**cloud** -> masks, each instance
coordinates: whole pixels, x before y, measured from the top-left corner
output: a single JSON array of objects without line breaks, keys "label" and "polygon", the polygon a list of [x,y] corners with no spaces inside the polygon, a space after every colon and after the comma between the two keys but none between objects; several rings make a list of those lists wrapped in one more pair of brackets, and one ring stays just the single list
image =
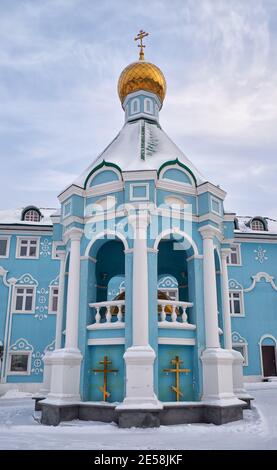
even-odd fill
[{"label": "cloud", "polygon": [[45,205],[57,204],[56,195],[100,153],[120,129],[124,118],[116,92],[117,79],[123,67],[136,58],[137,48],[133,40],[135,33],[142,27],[150,31],[146,52],[146,57],[158,64],[165,73],[168,84],[168,92],[160,118],[162,126],[205,175],[228,191],[226,203],[238,212],[256,213],[257,207],[265,215],[277,216],[276,205],[271,196],[276,194],[275,168],[277,140],[276,126],[277,122],[277,7],[275,1],[267,0],[197,0],[156,0],[131,3],[127,0],[92,2],[88,0],[54,0],[14,2],[2,0],[0,7],[0,158],[4,165],[1,172],[0,203],[5,209],[8,193],[9,204],[22,206],[24,200]]}]

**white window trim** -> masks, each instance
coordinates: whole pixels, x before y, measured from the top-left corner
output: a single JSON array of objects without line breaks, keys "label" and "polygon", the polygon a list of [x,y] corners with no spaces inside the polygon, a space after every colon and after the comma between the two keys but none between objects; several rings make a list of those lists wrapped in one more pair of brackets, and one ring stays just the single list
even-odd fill
[{"label": "white window trim", "polygon": [[[20,351],[11,351],[9,352],[8,367],[7,375],[17,375],[24,376],[31,375],[31,371],[32,355],[32,351],[24,351],[18,350]],[[11,371],[11,356],[13,355],[28,355],[28,358],[27,371]]]},{"label": "white window trim", "polygon": [[[152,115],[154,114],[154,108],[152,100],[149,98],[145,98],[144,101],[144,113]],[[148,112],[147,107],[147,103],[150,103],[150,109]]]},{"label": "white window trim", "polygon": [[233,317],[245,317],[244,299],[243,291],[238,289],[239,290],[230,290],[229,288],[229,293],[239,293],[240,295],[240,300],[241,312],[239,314],[233,313],[230,312],[230,316]]},{"label": "white window trim", "polygon": [[[21,285],[19,284],[14,286],[13,292],[12,309],[12,313],[15,314],[33,314],[35,313],[36,301],[36,286],[34,285]],[[17,290],[21,288],[26,289],[26,288],[30,289],[33,288],[33,295],[32,310],[16,310],[16,300],[17,294],[16,296]]]},{"label": "white window trim", "polygon": [[[217,215],[222,216],[222,204],[220,200],[219,199],[212,196],[210,197],[211,205],[211,211],[212,213]],[[214,210],[213,207],[213,202],[214,202],[218,203],[220,208],[219,211]]]},{"label": "white window trim", "polygon": [[[35,260],[39,259],[40,243],[40,238],[42,237],[30,236],[19,236],[17,237],[16,250],[16,258],[18,259],[22,259]],[[37,252],[36,256],[20,256],[20,248],[21,240],[36,240],[37,242]]]},{"label": "white window trim", "polygon": [[[136,98],[131,101],[130,111],[130,115],[132,115],[140,113],[140,102],[139,98]],[[137,105],[137,109],[135,112],[134,108],[135,102]]]},{"label": "white window trim", "polygon": [[268,333],[269,334],[265,333],[267,334],[262,335],[259,341],[260,356],[261,372],[263,377],[265,377],[264,372],[263,362],[262,351],[263,341],[268,338],[274,341],[275,343],[275,359],[277,364],[277,341],[275,337],[272,334]]},{"label": "white window trim", "polygon": [[238,347],[242,347],[243,349],[243,354],[244,360],[243,367],[247,367],[249,363],[248,362],[248,343],[232,343],[232,346],[233,348]]},{"label": "white window trim", "polygon": [[[149,184],[147,183],[131,183],[130,186],[130,201],[148,201],[149,199]],[[138,188],[136,187],[145,187],[146,189],[146,195],[144,196],[137,196],[139,197],[134,196],[134,188]]]},{"label": "white window trim", "polygon": [[[65,219],[70,216],[72,215],[72,201],[70,198],[70,200],[65,202],[63,206],[63,219]],[[68,213],[66,214],[65,215],[65,210],[68,205],[70,205],[70,209]]]},{"label": "white window trim", "polygon": [[[48,310],[48,314],[55,315],[58,313],[58,302],[57,305],[57,310],[55,311],[52,310],[52,306],[53,292],[54,289],[58,289],[59,291],[59,286],[57,285],[53,285],[49,287],[49,297]],[[59,297],[59,293],[58,291],[58,295]],[[59,300],[58,301],[59,303]]]},{"label": "white window trim", "polygon": [[[236,264],[234,264],[230,262],[228,262],[228,266],[242,266],[241,248],[241,244],[239,243],[235,243],[230,246],[232,247],[236,247],[237,251],[238,263]],[[229,260],[231,260],[231,256],[229,256]]]},{"label": "white window trim", "polygon": [[10,251],[10,244],[11,236],[0,235],[0,240],[6,240],[7,242],[7,244],[6,255],[0,255],[1,260],[2,259],[6,258],[5,259],[9,257]]}]

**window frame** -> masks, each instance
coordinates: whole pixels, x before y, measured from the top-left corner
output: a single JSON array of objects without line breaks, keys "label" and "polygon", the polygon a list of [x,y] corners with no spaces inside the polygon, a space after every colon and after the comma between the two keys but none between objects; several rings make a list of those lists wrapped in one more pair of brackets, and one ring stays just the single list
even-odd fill
[{"label": "window frame", "polygon": [[[150,98],[144,98],[144,113],[151,115],[155,114],[154,113],[154,109],[153,102]],[[149,109],[148,111],[147,106],[149,103]]]},{"label": "window frame", "polygon": [[[145,183],[139,182],[137,183],[130,183],[130,201],[149,201],[149,194],[150,192],[149,187],[149,183]],[[134,196],[134,189],[138,187],[145,187],[146,190],[145,195],[146,196]]]},{"label": "window frame", "polygon": [[0,254],[0,258],[3,259],[5,259],[9,257],[10,251],[10,244],[11,236],[0,235],[0,240],[5,240],[7,242],[6,247],[6,253],[7,254],[3,255]]},{"label": "window frame", "polygon": [[232,253],[229,254],[227,260],[227,265],[230,266],[242,266],[241,251],[241,245],[238,243],[233,243],[235,244],[231,244],[230,246],[231,250],[232,248],[236,248],[236,253],[238,262],[236,263],[232,263],[231,260],[231,255]]},{"label": "window frame", "polygon": [[[239,290],[230,290],[229,288],[229,297],[230,313],[231,317],[243,317],[245,316],[244,303],[243,291],[238,289]],[[234,294],[239,294],[240,308],[240,313],[234,313],[234,299],[230,297]],[[232,309],[231,307],[232,304]],[[232,311],[233,309],[233,313]]]},{"label": "window frame", "polygon": [[[27,222],[36,223],[40,222],[42,217],[40,211],[38,209],[34,208],[29,208],[24,211],[22,220]],[[29,212],[33,212],[32,213],[37,215],[38,216],[38,220],[27,220],[26,217]]]},{"label": "window frame", "polygon": [[[253,218],[255,219],[252,219],[250,224],[251,230],[256,231],[256,232],[259,231],[266,231],[266,226],[264,222],[263,220],[262,222],[262,220],[258,218]],[[253,228],[253,226],[256,222],[256,224],[262,224],[260,225],[264,228]]]},{"label": "window frame", "polygon": [[[48,313],[50,314],[54,314],[54,315],[58,313],[59,303],[59,286],[57,286],[53,285],[49,287],[49,296]],[[53,304],[53,298],[56,297],[57,297],[57,310],[53,310],[52,308]],[[53,294],[54,289],[56,289],[58,290],[58,294],[56,295]]]},{"label": "window frame", "polygon": [[243,355],[244,360],[243,367],[247,367],[248,365],[248,343],[242,342],[244,343],[232,343],[232,349],[237,350],[234,348],[242,348],[243,350],[242,357]]},{"label": "window frame", "polygon": [[[211,204],[210,202],[211,211],[214,215],[215,214],[219,216],[222,216],[222,201],[219,199],[213,196],[211,196],[210,198]],[[217,203],[219,206],[219,211],[215,210],[213,207],[213,202]]]},{"label": "window frame", "polygon": [[[32,352],[33,351],[24,351],[18,350],[20,351],[9,351],[8,367],[7,374],[8,375],[25,375],[23,376],[31,375]],[[12,371],[11,369],[12,361],[12,357],[13,355],[17,355],[19,356],[21,355],[28,356],[27,369],[26,371]]]},{"label": "window frame", "polygon": [[[13,294],[12,311],[15,314],[33,314],[35,313],[36,295],[36,286],[32,285],[21,285],[19,284],[14,286]],[[30,310],[17,310],[16,307],[17,293],[18,289],[33,289],[32,300],[32,309]],[[23,293],[23,306],[26,307],[26,299],[27,293]]]},{"label": "window frame", "polygon": [[[39,253],[40,241],[40,237],[34,236],[18,236],[17,239],[16,254],[16,258],[18,259],[22,259],[35,260],[39,259]],[[21,242],[26,240],[30,242],[32,241],[36,241],[37,242],[36,247],[37,248],[36,252],[36,256],[23,255],[25,256],[20,255],[21,247]],[[27,244],[28,249],[28,253],[30,250],[30,243]]]}]

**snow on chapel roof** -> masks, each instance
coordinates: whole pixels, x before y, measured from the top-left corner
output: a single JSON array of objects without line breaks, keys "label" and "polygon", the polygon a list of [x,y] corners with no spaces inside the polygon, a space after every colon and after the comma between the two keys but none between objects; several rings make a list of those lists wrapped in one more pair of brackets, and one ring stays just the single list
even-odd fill
[{"label": "snow on chapel roof", "polygon": [[0,210],[0,225],[6,224],[11,225],[11,224],[30,225],[35,226],[33,225],[42,226],[52,226],[53,224],[50,216],[57,212],[57,209],[53,208],[37,208],[41,215],[41,219],[38,221],[30,221],[22,220],[22,213],[24,210],[24,208],[18,208],[20,209]]},{"label": "snow on chapel roof", "polygon": [[195,177],[198,185],[207,181],[178,147],[173,142],[161,128],[159,124],[142,119],[134,121],[127,122],[116,137],[83,173],[75,180],[73,184],[83,187],[87,177],[91,171],[104,161],[115,164],[123,171],[131,171],[158,170],[164,163],[177,159],[191,170]]}]

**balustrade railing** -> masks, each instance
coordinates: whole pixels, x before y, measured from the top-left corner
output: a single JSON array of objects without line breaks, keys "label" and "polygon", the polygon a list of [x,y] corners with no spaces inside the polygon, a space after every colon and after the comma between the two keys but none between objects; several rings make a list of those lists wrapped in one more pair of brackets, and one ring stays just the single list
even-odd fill
[{"label": "balustrade railing", "polygon": [[107,301],[94,303],[90,303],[89,306],[95,310],[94,322],[88,328],[92,327],[108,326],[106,327],[124,326],[125,300],[115,300],[111,301]]},{"label": "balustrade railing", "polygon": [[179,323],[184,324],[188,324],[187,308],[193,307],[193,303],[189,302],[178,301],[172,300],[164,300],[158,299],[158,309],[159,323],[164,323],[164,322],[172,324],[177,324]]}]

